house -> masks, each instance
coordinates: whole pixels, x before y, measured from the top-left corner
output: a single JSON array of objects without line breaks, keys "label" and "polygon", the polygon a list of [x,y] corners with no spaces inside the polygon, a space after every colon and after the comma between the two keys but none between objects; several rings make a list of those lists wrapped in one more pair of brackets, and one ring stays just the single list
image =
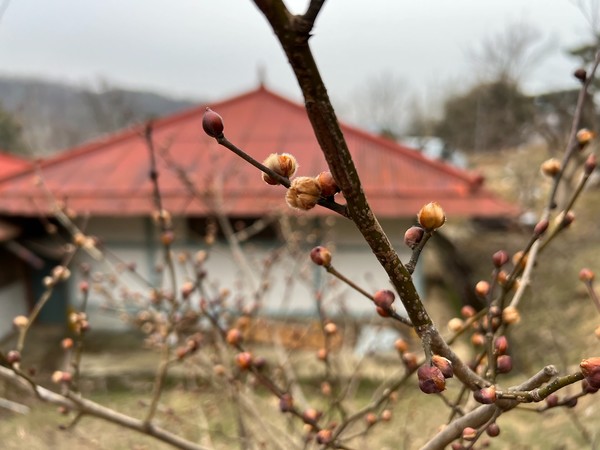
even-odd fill
[{"label": "house", "polygon": [[[387,278],[351,222],[322,207],[300,213],[285,206],[285,188],[265,184],[257,170],[204,134],[201,123],[206,104],[153,122],[152,142],[155,149],[162,206],[173,216],[176,252],[210,249],[206,269],[212,290],[227,288],[233,291],[232,298],[242,303],[259,302],[270,313],[313,313],[315,290],[329,286],[330,279],[308,263],[308,252],[312,246],[324,243],[334,246],[334,266],[367,289],[387,288]],[[112,274],[121,270],[128,287],[115,285],[111,294],[102,289],[90,307],[108,301],[108,310],[121,311],[123,297],[134,303],[148,295],[149,285],[136,281],[140,275],[151,283],[160,283],[163,273],[155,267],[161,259],[161,250],[152,216],[156,209],[150,177],[150,152],[142,125],[63,152],[39,164],[37,168],[17,174],[0,183],[0,215],[37,230],[58,208],[89,236],[99,236],[106,251],[99,261],[78,255],[78,261],[86,260],[101,267],[92,270]],[[404,232],[422,205],[433,200],[440,202],[451,222],[463,218],[496,218],[514,216],[515,208],[497,198],[484,188],[482,177],[426,158],[415,150],[344,124],[342,128],[372,206],[397,249],[408,257],[403,241]],[[261,85],[255,90],[209,105],[224,118],[226,137],[261,162],[272,152],[287,152],[295,155],[300,165],[297,175],[316,175],[327,168],[303,106],[280,96]],[[252,231],[255,235],[232,249],[221,234],[217,234],[215,244],[207,245],[207,236],[219,221],[228,220],[238,239]],[[339,307],[343,303],[353,311],[372,313],[372,307],[367,300],[339,286],[331,301]],[[78,302],[77,281],[80,276],[74,264],[74,274],[63,294],[53,304],[55,320],[63,315],[69,301]],[[102,321],[100,311],[91,326],[109,326],[110,320]],[[61,246],[47,239],[44,245],[60,250]],[[295,245],[274,253],[284,241]],[[178,277],[178,285],[187,277],[181,268]],[[124,269],[136,262],[135,275]],[[130,287],[136,283],[139,288],[135,295]],[[48,261],[47,269],[59,261]],[[107,279],[97,274],[96,282]]]},{"label": "house", "polygon": [[[0,338],[12,328],[12,318],[17,315],[26,313],[30,306],[28,302],[27,283],[23,282],[25,276],[27,263],[39,268],[39,260],[18,243],[18,237],[24,232],[19,225],[0,219]],[[0,151],[0,180],[11,175],[30,168],[31,162],[6,152]]]}]

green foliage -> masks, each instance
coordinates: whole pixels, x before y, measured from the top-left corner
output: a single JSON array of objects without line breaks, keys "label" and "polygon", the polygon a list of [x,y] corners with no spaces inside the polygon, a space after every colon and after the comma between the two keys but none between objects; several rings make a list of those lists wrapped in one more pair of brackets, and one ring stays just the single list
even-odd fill
[{"label": "green foliage", "polygon": [[3,109],[0,104],[0,150],[7,151],[13,153],[25,153],[25,146],[22,139],[22,126],[15,120],[13,116]]},{"label": "green foliage", "polygon": [[515,83],[508,81],[501,80],[492,82],[478,84],[465,93],[449,97],[444,104],[442,119],[435,125],[435,134],[445,140],[449,146],[466,151],[492,151],[520,144],[524,138],[524,132],[534,121],[534,108],[531,98],[523,94]]}]

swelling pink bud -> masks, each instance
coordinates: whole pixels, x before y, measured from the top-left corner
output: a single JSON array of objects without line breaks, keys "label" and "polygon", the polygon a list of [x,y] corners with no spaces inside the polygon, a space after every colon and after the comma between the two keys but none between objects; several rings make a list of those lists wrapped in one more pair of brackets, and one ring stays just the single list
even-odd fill
[{"label": "swelling pink bud", "polygon": [[222,137],[224,128],[223,120],[221,116],[207,107],[202,120],[202,125],[203,129],[207,135],[216,138]]},{"label": "swelling pink bud", "polygon": [[446,384],[444,376],[440,370],[435,366],[424,365],[419,368],[417,372],[419,383],[419,387],[421,391],[427,394],[438,393],[442,392],[445,388]]},{"label": "swelling pink bud", "polygon": [[320,173],[316,178],[317,182],[321,188],[321,195],[324,197],[330,197],[340,192],[340,189],[336,183],[330,171],[326,171]]},{"label": "swelling pink bud", "polygon": [[395,299],[395,296],[393,292],[389,290],[378,290],[373,296],[373,301],[377,307],[384,309],[390,309]]},{"label": "swelling pink bud", "polygon": [[310,253],[310,257],[313,262],[317,265],[323,266],[327,268],[331,265],[332,256],[330,251],[325,247],[321,246],[317,246],[312,249]]},{"label": "swelling pink bud", "polygon": [[424,229],[420,227],[416,226],[411,226],[405,233],[404,238],[404,242],[409,248],[414,249],[421,241],[423,237],[424,233]]}]

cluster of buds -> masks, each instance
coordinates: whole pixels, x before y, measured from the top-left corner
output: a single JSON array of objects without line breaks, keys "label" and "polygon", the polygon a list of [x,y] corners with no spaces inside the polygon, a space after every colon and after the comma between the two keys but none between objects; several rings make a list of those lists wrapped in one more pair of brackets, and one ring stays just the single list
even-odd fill
[{"label": "cluster of buds", "polygon": [[580,366],[581,371],[584,376],[587,383],[592,389],[600,389],[600,357],[591,357],[581,361]]},{"label": "cluster of buds", "polygon": [[44,286],[48,288],[55,286],[58,282],[66,281],[70,277],[71,273],[69,269],[66,266],[61,265],[55,266],[52,270],[51,275],[44,277],[43,282]]},{"label": "cluster of buds", "polygon": [[445,224],[446,218],[445,214],[442,208],[439,203],[435,202],[430,202],[422,207],[417,216],[418,221],[421,226],[427,231],[432,231],[439,228]]},{"label": "cluster of buds", "polygon": [[74,311],[69,314],[68,321],[69,328],[70,328],[77,334],[81,334],[89,330],[90,326],[87,318],[87,314],[84,312],[80,312]]}]

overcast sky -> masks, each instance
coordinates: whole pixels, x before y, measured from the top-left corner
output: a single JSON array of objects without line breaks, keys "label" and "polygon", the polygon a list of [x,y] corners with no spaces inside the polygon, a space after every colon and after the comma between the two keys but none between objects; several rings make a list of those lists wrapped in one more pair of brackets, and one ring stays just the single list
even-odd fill
[{"label": "overcast sky", "polygon": [[[115,84],[214,101],[257,86],[257,66],[265,66],[267,86],[287,96],[299,99],[299,90],[282,52],[266,21],[250,0],[11,0],[0,22],[0,73],[48,76],[55,79],[88,84],[102,76]],[[467,50],[481,40],[516,22],[539,29],[545,43],[552,43],[546,57],[525,79],[525,86],[533,92],[572,84],[570,75],[576,63],[565,56],[564,49],[590,39],[589,25],[572,0],[328,0],[317,22],[311,44],[332,97],[342,99],[351,96],[369,79],[384,73],[391,73],[406,80],[410,89],[442,85],[450,80],[463,80],[468,70]],[[288,0],[287,4],[295,12],[302,12],[307,0]]]}]

